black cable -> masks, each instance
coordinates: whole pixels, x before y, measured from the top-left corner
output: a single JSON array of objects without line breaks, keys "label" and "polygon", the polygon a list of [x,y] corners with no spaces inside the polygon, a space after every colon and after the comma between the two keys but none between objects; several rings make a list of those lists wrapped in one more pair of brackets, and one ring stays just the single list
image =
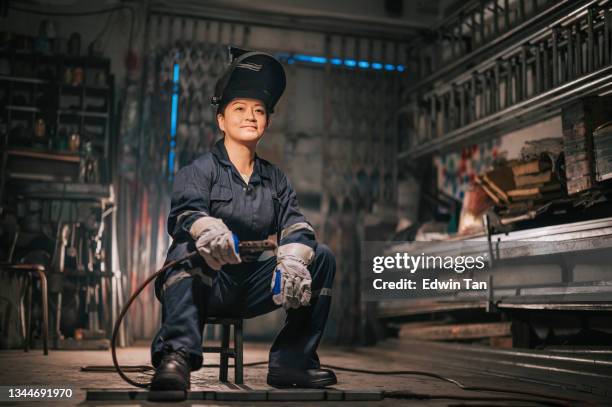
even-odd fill
[{"label": "black cable", "polygon": [[462,390],[471,391],[482,391],[506,393],[522,395],[533,397],[537,397],[573,403],[574,402],[582,402],[582,400],[556,396],[527,391],[503,389],[483,386],[469,386],[464,384],[457,380],[433,373],[429,372],[412,370],[386,371],[379,371],[363,369],[349,368],[325,364],[324,367],[336,370],[363,374],[384,375],[414,375],[435,378],[439,380],[454,384]]},{"label": "black cable", "polygon": [[112,7],[110,8],[92,11],[74,12],[58,12],[42,11],[26,8],[12,6],[9,2],[8,8],[17,11],[39,15],[63,17],[79,17],[110,13],[120,10],[128,10],[130,13],[130,31],[128,41],[129,50],[132,50],[133,31],[135,23],[135,12],[133,8],[126,5]]},{"label": "black cable", "polygon": [[121,324],[125,316],[131,305],[142,291],[145,289],[150,282],[170,268],[192,257],[199,253],[196,251],[189,253],[185,256],[176,260],[169,262],[156,272],[151,274],[135,291],[124,306],[119,315],[114,326],[111,341],[111,353],[114,366],[117,372],[124,381],[136,387],[145,388],[149,387],[151,383],[143,383],[135,381],[126,376],[118,362],[118,359],[116,353],[116,341]]}]

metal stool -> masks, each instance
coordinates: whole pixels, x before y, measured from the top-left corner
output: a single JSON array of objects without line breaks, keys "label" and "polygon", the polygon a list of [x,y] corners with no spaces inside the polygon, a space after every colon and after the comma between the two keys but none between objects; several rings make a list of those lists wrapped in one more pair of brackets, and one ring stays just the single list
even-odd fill
[{"label": "metal stool", "polygon": [[[243,384],[243,319],[220,318],[208,317],[205,324],[215,324],[222,325],[221,343],[221,347],[202,347],[203,353],[220,353],[220,361],[219,380],[222,382],[228,382],[228,370],[229,366],[228,361],[230,357],[234,359],[235,384]],[[230,349],[230,329],[233,324],[234,330],[234,347]]]},{"label": "metal stool", "polygon": [[41,307],[42,305],[41,325],[43,338],[43,351],[44,355],[48,355],[48,304],[47,281],[44,266],[39,264],[7,263],[1,263],[0,270],[4,270],[15,273],[27,273],[29,278],[25,294],[25,306],[28,314],[23,316],[25,320],[25,331],[23,332],[24,340],[24,351],[28,352],[31,339],[32,328],[31,325],[32,303],[32,279],[34,276],[38,277],[41,283]]}]

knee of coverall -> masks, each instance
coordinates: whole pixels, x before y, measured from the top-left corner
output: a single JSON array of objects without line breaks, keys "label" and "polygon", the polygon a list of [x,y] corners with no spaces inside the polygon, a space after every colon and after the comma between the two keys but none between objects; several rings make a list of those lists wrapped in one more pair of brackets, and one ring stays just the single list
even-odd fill
[{"label": "knee of coverall", "polygon": [[332,288],[336,270],[336,261],[335,256],[331,250],[327,245],[320,243],[316,245],[314,260],[310,268],[313,280],[313,288]]}]

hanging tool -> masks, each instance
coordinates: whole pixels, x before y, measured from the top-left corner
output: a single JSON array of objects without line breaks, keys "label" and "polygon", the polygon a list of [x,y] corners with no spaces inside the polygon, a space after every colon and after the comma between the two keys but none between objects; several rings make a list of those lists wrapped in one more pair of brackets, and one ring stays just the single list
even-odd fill
[{"label": "hanging tool", "polygon": [[[151,275],[138,287],[122,309],[115,323],[111,340],[111,350],[114,367],[122,379],[128,383],[136,387],[145,388],[149,387],[150,383],[140,383],[133,380],[126,376],[122,370],[117,359],[116,350],[116,341],[122,321],[131,305],[149,283],[167,270],[197,255],[199,255],[197,251],[193,251],[183,257],[168,263]],[[276,243],[270,240],[252,241],[247,241],[239,242],[237,237],[233,235],[236,252],[237,250],[240,255],[251,255],[269,250],[275,250],[277,246]]]}]

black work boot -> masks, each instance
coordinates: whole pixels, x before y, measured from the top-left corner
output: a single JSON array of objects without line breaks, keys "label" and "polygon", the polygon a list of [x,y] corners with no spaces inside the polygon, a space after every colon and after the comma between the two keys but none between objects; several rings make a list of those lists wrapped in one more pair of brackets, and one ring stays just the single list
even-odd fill
[{"label": "black work boot", "polygon": [[332,385],[337,384],[337,379],[333,371],[328,369],[309,369],[305,370],[288,368],[270,368],[267,377],[267,384],[273,387],[282,388],[292,387],[305,388],[321,388]]},{"label": "black work boot", "polygon": [[183,397],[186,397],[186,393],[190,388],[190,371],[191,371],[188,354],[182,350],[175,351],[169,350],[164,353],[153,377],[150,387],[151,392],[166,392],[171,391],[175,392],[179,395],[183,394]]}]

